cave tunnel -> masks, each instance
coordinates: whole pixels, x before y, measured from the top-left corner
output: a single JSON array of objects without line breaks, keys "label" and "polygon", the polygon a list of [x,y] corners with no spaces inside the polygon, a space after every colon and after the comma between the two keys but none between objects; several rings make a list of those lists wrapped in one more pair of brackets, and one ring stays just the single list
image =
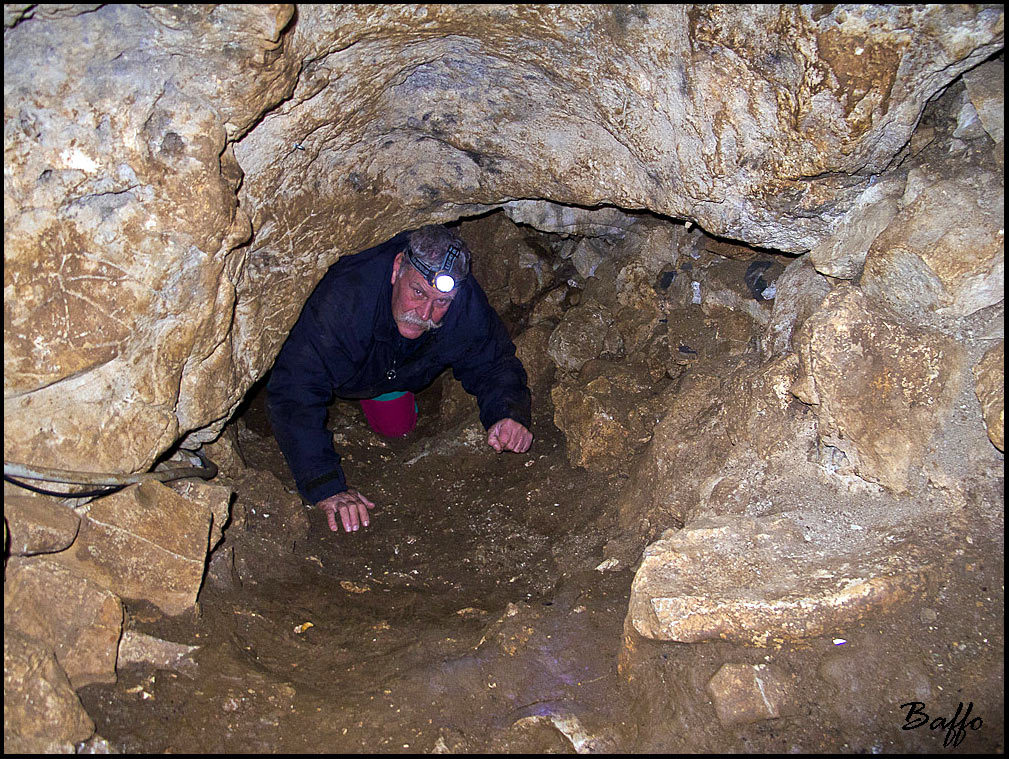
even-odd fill
[{"label": "cave tunnel", "polygon": [[[1004,187],[1003,6],[762,5],[53,5],[5,5],[5,600],[5,752],[461,753],[1002,751],[1004,700]],[[514,344],[532,399],[530,450],[495,453],[476,400],[448,369],[417,393],[418,426],[403,438],[375,434],[356,399],[333,397],[325,422],[350,483],[376,503],[368,527],[345,534],[299,493],[267,412],[267,386],[277,357],[327,270],[399,235],[431,224],[449,227],[472,252],[472,273]]]}]

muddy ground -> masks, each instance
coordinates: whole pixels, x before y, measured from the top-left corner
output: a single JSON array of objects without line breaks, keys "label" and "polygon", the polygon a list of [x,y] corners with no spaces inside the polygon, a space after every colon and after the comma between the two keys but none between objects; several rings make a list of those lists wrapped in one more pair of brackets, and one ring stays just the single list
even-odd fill
[{"label": "muddy ground", "polygon": [[[534,448],[526,455],[494,454],[473,422],[441,429],[438,384],[419,396],[422,424],[407,439],[384,442],[369,431],[355,405],[337,403],[330,416],[351,482],[378,504],[370,527],[352,535],[330,533],[322,513],[308,509],[308,537],[270,550],[248,540],[248,529],[230,528],[224,545],[244,558],[233,582],[206,582],[196,615],[168,619],[151,607],[128,606],[126,627],[196,647],[192,666],[122,668],[116,685],[87,687],[80,696],[111,752],[532,752],[830,752],[1003,751],[1003,542],[998,520],[980,506],[969,506],[949,532],[950,571],[916,601],[850,629],[780,648],[756,649],[725,643],[647,645],[632,688],[617,669],[633,567],[601,568],[605,544],[616,528],[613,505],[624,482],[570,467],[547,399],[536,408]],[[788,716],[727,729],[720,724],[704,685],[724,662],[771,663],[794,684]],[[241,451],[249,466],[273,472],[290,491],[295,487],[270,432],[261,392],[253,395],[237,426]],[[233,513],[269,508],[268,494],[238,491]],[[905,703],[917,701],[930,723],[909,730]],[[949,724],[960,703],[962,731]]]}]

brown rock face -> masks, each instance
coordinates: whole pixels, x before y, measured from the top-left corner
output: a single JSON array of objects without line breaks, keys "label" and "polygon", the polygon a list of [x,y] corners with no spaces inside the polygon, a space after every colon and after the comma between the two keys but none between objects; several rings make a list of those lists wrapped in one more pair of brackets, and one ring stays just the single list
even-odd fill
[{"label": "brown rock face", "polygon": [[334,260],[403,229],[483,211],[516,199],[541,198],[580,206],[615,205],[696,221],[710,232],[785,251],[806,251],[828,238],[868,186],[902,152],[928,98],[1001,46],[1002,9],[961,6],[759,6],[743,11],[727,6],[403,6],[291,5],[159,6],[106,5],[97,8],[37,6],[5,9],[5,457],[22,462],[87,470],[140,471],[189,432],[195,442],[213,438],[249,386],[269,367],[310,290]]},{"label": "brown rock face", "polygon": [[123,611],[120,599],[100,584],[77,574],[47,557],[12,559],[8,565],[4,588],[4,627],[40,639],[53,650],[66,676],[74,688],[96,683],[116,682],[116,655],[123,622]]},{"label": "brown rock face", "polygon": [[74,753],[76,744],[89,738],[94,732],[94,724],[87,714],[51,651],[33,638],[12,630],[4,630],[4,751],[12,753]]},{"label": "brown rock face", "polygon": [[856,472],[859,476],[899,492],[905,490],[913,467],[921,462],[940,421],[950,411],[963,371],[964,353],[955,342],[928,330],[908,328],[873,309],[858,289],[840,287],[827,296],[820,311],[807,321],[797,337],[803,370],[794,388],[799,398],[814,407],[820,423],[820,439],[825,445],[840,452],[836,468]]},{"label": "brown rock face", "polygon": [[57,555],[55,559],[69,570],[89,578],[124,598],[147,600],[161,608],[166,614],[175,615],[193,608],[201,585],[212,517],[210,508],[198,502],[181,497],[159,482],[148,482],[96,501],[82,522],[80,534],[71,549]]},{"label": "brown rock face", "polygon": [[1000,341],[999,344],[990,349],[979,364],[973,369],[976,380],[976,394],[981,403],[989,437],[992,442],[999,450],[1004,451],[1004,341]]}]

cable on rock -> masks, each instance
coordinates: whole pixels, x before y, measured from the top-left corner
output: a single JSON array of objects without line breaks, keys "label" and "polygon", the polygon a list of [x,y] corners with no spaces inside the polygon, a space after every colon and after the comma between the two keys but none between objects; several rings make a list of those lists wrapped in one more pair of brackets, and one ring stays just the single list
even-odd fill
[{"label": "cable on rock", "polygon": [[[182,467],[136,474],[97,473],[28,466],[12,462],[4,461],[4,480],[31,491],[47,495],[66,498],[84,498],[104,496],[118,491],[130,485],[152,480],[162,482],[188,478],[213,479],[218,474],[219,468],[201,451],[194,451],[193,454],[199,458],[201,466]],[[100,486],[100,489],[77,492],[58,492],[23,482],[16,478],[58,483],[68,485],[87,485]]]}]

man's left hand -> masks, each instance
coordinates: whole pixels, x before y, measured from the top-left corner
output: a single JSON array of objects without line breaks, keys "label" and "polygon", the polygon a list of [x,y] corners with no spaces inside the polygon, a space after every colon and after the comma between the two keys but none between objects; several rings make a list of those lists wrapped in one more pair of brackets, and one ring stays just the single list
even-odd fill
[{"label": "man's left hand", "polygon": [[524,453],[530,448],[533,438],[532,433],[523,425],[509,418],[498,421],[492,426],[488,433],[487,443],[498,453],[507,450],[519,453]]}]

